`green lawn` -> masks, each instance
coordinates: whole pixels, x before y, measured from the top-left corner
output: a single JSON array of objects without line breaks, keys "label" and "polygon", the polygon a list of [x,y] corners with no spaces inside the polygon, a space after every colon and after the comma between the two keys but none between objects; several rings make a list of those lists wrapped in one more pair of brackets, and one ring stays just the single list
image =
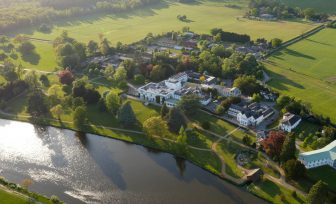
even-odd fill
[{"label": "green lawn", "polygon": [[[294,198],[291,194],[292,191],[289,190],[281,186],[276,184],[271,181],[266,179],[265,181],[261,181],[256,184],[252,184],[248,187],[251,192],[267,200],[271,200],[273,204],[300,204],[304,203],[304,197],[298,194],[298,198]],[[283,200],[281,197],[282,194]]]},{"label": "green lawn", "polygon": [[[177,31],[182,29],[182,27],[187,26],[192,30],[199,33],[209,33],[210,29],[216,27],[220,27],[227,31],[249,34],[253,39],[260,38],[270,39],[276,37],[287,40],[313,28],[316,24],[304,22],[278,22],[256,21],[248,20],[242,18],[246,11],[246,0],[226,1],[222,0],[214,1],[203,0],[193,4],[183,4],[171,1],[163,1],[153,6],[139,9],[127,13],[104,15],[93,15],[62,22],[55,22],[55,25],[51,33],[44,33],[38,32],[35,28],[23,29],[15,33],[8,33],[11,35],[20,34],[24,34],[30,37],[51,40],[55,39],[63,30],[67,30],[71,36],[82,42],[87,42],[90,40],[98,40],[98,35],[102,34],[110,40],[114,46],[117,41],[125,43],[131,43],[142,39],[150,32],[157,34],[174,30]],[[26,67],[43,70],[53,70],[56,65],[54,51],[50,42],[33,41],[36,47],[37,55],[26,59],[18,58],[16,62],[21,63]],[[190,22],[182,22],[177,19],[177,15],[186,15]],[[225,7],[226,3],[233,3],[240,6],[240,8],[231,8]]]},{"label": "green lawn", "polygon": [[318,33],[287,48],[274,54],[265,64],[272,78],[272,79],[269,83],[270,86],[283,94],[289,95],[301,100],[310,105],[315,113],[322,114],[331,118],[335,123],[336,119],[336,109],[333,108],[336,101],[336,61],[334,60],[336,55],[336,29],[324,29]]},{"label": "green lawn", "polygon": [[295,7],[308,8],[312,8],[315,10],[319,12],[323,12],[334,13],[336,12],[336,1],[334,0],[280,0],[284,3],[290,6]]},{"label": "green lawn", "polygon": [[0,189],[0,198],[1,204],[29,204],[28,200],[27,199],[13,193],[10,193],[6,191]]}]

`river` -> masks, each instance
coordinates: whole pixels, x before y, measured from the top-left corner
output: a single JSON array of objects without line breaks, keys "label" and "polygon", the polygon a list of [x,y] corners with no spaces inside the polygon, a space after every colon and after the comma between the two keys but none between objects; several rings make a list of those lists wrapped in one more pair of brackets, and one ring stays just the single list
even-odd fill
[{"label": "river", "polygon": [[33,183],[28,189],[49,196],[54,194],[69,204],[86,203],[171,203],[223,203],[227,204],[236,203],[262,204],[267,203],[242,189],[218,178],[210,173],[186,161],[176,158],[170,154],[151,150],[144,147],[90,134],[80,135],[72,131],[55,128],[42,128],[26,123],[0,119],[0,176],[4,177],[11,182],[20,183],[25,179],[32,179]]}]

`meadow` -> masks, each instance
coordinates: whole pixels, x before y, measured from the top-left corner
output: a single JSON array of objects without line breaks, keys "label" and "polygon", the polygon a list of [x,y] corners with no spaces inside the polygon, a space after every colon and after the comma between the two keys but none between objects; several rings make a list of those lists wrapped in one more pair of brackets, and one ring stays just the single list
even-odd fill
[{"label": "meadow", "polygon": [[336,13],[336,1],[332,0],[280,0],[284,3],[288,5],[293,7],[310,8],[314,8],[316,11],[321,12]]},{"label": "meadow", "polygon": [[[170,1],[163,1],[158,4],[125,13],[102,15],[92,15],[66,21],[54,22],[54,27],[50,33],[44,33],[38,32],[36,28],[26,28],[14,33],[7,34],[13,36],[20,34],[24,34],[29,37],[50,40],[55,39],[62,31],[67,30],[69,35],[82,42],[87,42],[90,40],[98,40],[99,34],[102,34],[110,40],[113,46],[118,42],[127,43],[135,42],[145,37],[148,33],[159,34],[163,32],[173,31],[178,31],[187,25],[192,30],[198,33],[209,33],[210,29],[217,27],[223,28],[226,31],[248,34],[254,39],[261,38],[271,39],[276,37],[287,40],[292,38],[314,28],[316,24],[304,22],[290,21],[282,21],[274,22],[249,20],[241,17],[245,14],[247,7],[247,0],[240,0],[236,1],[230,0],[221,0],[215,1],[206,0],[188,4],[183,4]],[[33,60],[19,58],[16,60],[26,67],[42,70],[53,70],[57,65],[55,61],[54,51],[51,44],[47,42],[33,41],[37,48],[38,58]],[[177,15],[186,15],[188,20],[185,23],[177,19]],[[233,3],[237,7],[231,8],[226,6]]]},{"label": "meadow", "polygon": [[273,88],[282,93],[299,99],[310,106],[314,112],[331,118],[334,123],[336,120],[336,109],[334,109],[336,102],[336,63],[335,59],[336,53],[336,29],[325,29],[310,37],[292,45],[276,53],[265,62],[266,67],[271,75],[272,79],[269,84]]}]

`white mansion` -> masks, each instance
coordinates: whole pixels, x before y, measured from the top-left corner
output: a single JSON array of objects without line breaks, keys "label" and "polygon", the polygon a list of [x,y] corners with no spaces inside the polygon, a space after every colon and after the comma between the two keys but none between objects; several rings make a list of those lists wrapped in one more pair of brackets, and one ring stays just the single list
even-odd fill
[{"label": "white mansion", "polygon": [[166,80],[156,83],[151,82],[143,86],[138,89],[139,96],[142,100],[154,103],[163,104],[165,103],[168,107],[174,107],[179,100],[180,100],[183,95],[192,94],[198,95],[200,98],[200,103],[205,106],[211,102],[211,96],[208,95],[202,92],[202,90],[196,86],[197,87],[192,87],[186,86],[188,79],[188,73],[183,72],[175,75]]},{"label": "white mansion", "polygon": [[299,160],[304,164],[307,169],[313,168],[325,165],[328,165],[336,169],[336,140],[335,140],[328,145],[321,149],[313,151],[302,153],[299,156]]}]

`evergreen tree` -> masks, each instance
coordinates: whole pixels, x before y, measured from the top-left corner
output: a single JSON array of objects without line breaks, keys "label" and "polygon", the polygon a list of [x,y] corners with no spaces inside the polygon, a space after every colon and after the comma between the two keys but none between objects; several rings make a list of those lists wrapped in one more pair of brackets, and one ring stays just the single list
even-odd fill
[{"label": "evergreen tree", "polygon": [[168,115],[169,111],[168,106],[167,108],[166,104],[165,102],[161,109],[161,118],[164,118]]},{"label": "evergreen tree", "polygon": [[197,111],[201,106],[200,102],[198,101],[200,100],[198,96],[193,94],[188,95],[182,96],[181,100],[178,102],[177,107],[181,109],[187,116],[190,116],[196,113]]},{"label": "evergreen tree", "polygon": [[176,108],[171,108],[173,109],[170,109],[167,120],[170,131],[177,133],[180,129],[182,126],[186,126],[186,123],[183,114],[180,109]]},{"label": "evergreen tree", "polygon": [[316,183],[316,184],[312,186],[307,196],[306,203],[307,204],[324,204],[326,201],[328,193],[327,187],[325,183],[324,184],[321,180]]},{"label": "evergreen tree", "polygon": [[305,177],[306,173],[306,169],[304,165],[299,161],[295,159],[291,159],[291,160],[286,161],[283,166],[285,172],[285,176],[287,180],[297,180],[297,179]]},{"label": "evergreen tree", "polygon": [[136,117],[132,108],[129,101],[127,102],[125,102],[121,107],[118,112],[118,120],[123,126],[128,127],[129,127],[135,124],[136,122]]},{"label": "evergreen tree", "polygon": [[73,121],[75,128],[80,129],[83,127],[85,122],[87,118],[86,111],[86,107],[84,106],[80,106],[76,108],[73,113]]},{"label": "evergreen tree", "polygon": [[294,159],[295,157],[296,150],[295,139],[296,139],[294,134],[291,134],[286,137],[284,142],[283,144],[282,151],[280,155],[280,159],[283,163],[291,159]]},{"label": "evergreen tree", "polygon": [[184,155],[186,153],[187,145],[187,134],[185,129],[182,125],[179,131],[179,134],[176,141],[178,145],[178,149],[180,154]]}]

